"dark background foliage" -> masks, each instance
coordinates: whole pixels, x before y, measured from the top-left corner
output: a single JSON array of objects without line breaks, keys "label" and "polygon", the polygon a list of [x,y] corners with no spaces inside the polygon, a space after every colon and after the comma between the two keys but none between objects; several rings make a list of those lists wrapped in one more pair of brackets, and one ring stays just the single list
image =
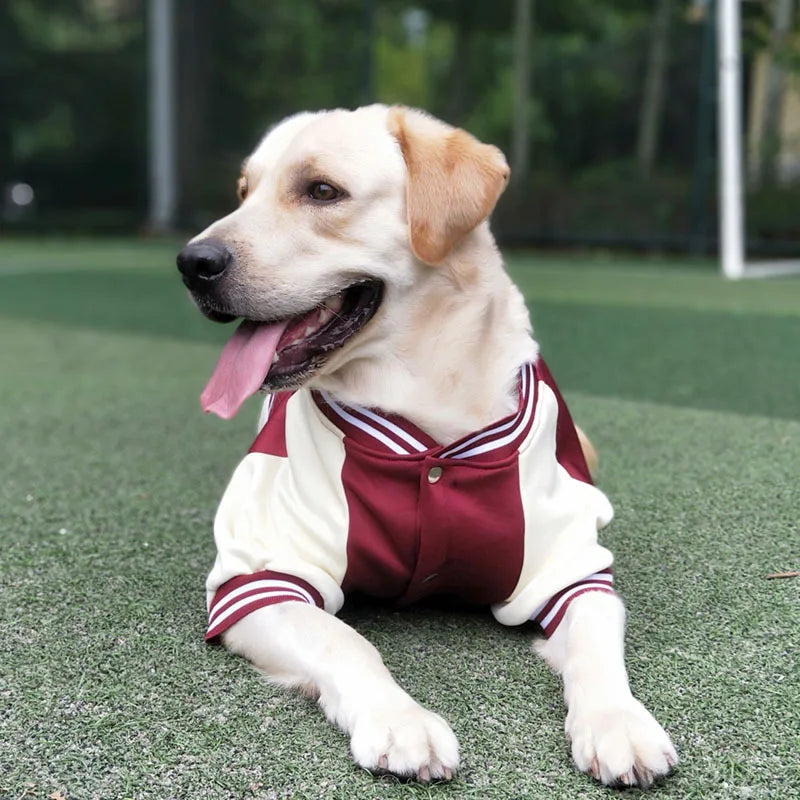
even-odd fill
[{"label": "dark background foliage", "polygon": [[[412,3],[395,0],[176,0],[179,180],[178,224],[191,229],[231,207],[238,164],[269,126],[286,115],[305,108],[350,107],[373,101],[415,104],[511,152],[514,120],[525,115],[527,166],[520,171],[512,161],[514,181],[496,214],[495,227],[507,241],[599,244],[703,250],[714,246],[716,207],[715,98],[713,4],[699,0],[572,0],[568,3],[531,2],[533,24],[527,41],[530,89],[526,108],[514,111],[514,1],[422,0]],[[84,231],[141,230],[147,215],[147,3],[140,0],[9,0],[0,5],[0,184],[24,181],[36,190],[35,213],[3,218],[3,229],[27,228]],[[800,236],[800,222],[781,211],[800,199],[797,187],[766,185],[750,191],[748,209],[751,243],[792,247]],[[639,148],[644,107],[653,101],[646,79],[660,8],[665,14],[662,103],[657,115],[657,136],[644,169]],[[770,2],[745,4],[746,67],[769,38]],[[791,41],[783,59],[794,69]]]}]

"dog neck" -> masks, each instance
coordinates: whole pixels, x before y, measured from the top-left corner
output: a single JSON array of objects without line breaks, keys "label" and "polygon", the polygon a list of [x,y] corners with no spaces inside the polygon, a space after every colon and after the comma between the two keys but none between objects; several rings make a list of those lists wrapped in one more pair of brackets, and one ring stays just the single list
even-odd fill
[{"label": "dog neck", "polygon": [[420,279],[401,297],[388,297],[382,320],[375,319],[375,327],[348,355],[347,360],[313,382],[313,388],[325,389],[343,403],[368,407],[405,418],[443,444],[451,443],[516,411],[518,400],[517,388],[520,365],[536,359],[537,351],[523,297],[504,270],[502,261],[487,231],[477,243],[475,237],[451,254],[447,262],[438,267],[421,266]]}]

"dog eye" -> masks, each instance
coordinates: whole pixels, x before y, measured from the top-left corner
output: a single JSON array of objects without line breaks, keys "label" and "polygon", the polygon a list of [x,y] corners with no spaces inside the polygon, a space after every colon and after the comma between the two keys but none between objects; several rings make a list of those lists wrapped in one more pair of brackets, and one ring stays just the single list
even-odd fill
[{"label": "dog eye", "polygon": [[237,180],[237,196],[240,202],[243,202],[247,196],[248,192],[248,185],[247,180],[243,175]]},{"label": "dog eye", "polygon": [[313,200],[321,202],[329,202],[338,199],[344,193],[327,182],[317,181],[311,183],[306,190],[307,196]]}]

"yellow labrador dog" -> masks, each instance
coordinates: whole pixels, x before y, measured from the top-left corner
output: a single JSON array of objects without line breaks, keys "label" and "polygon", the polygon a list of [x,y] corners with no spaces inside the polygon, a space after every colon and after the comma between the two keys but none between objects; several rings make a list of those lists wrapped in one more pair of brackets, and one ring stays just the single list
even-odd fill
[{"label": "yellow labrador dog", "polygon": [[648,786],[678,760],[669,736],[629,690],[623,656],[624,606],[613,590],[610,553],[597,542],[597,532],[613,516],[609,501],[592,483],[586,461],[593,453],[577,431],[533,338],[523,297],[505,272],[486,220],[510,177],[502,152],[417,110],[376,105],[359,109],[297,114],[270,131],[245,163],[238,185],[241,206],[194,238],[178,256],[178,267],[195,303],[206,316],[220,323],[242,318],[201,397],[204,408],[228,419],[256,391],[267,392],[257,438],[231,479],[214,523],[218,555],[207,582],[210,639],[247,658],[273,682],[313,694],[328,718],[349,734],[353,758],[364,768],[424,780],[452,778],[459,765],[458,743],[446,721],[421,706],[396,684],[374,647],[335,616],[350,591],[409,603],[435,593],[486,606],[503,625],[537,622],[543,633],[536,649],[563,678],[567,710],[566,731],[577,767],[606,784]]}]

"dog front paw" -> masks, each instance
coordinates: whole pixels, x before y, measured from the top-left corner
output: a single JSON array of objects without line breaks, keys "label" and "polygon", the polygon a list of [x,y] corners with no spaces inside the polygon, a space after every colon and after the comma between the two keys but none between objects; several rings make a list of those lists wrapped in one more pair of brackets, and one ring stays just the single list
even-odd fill
[{"label": "dog front paw", "polygon": [[647,788],[658,778],[667,774],[678,761],[678,756],[668,735],[639,701],[632,698],[622,706],[588,710],[571,710],[567,717],[565,728],[571,742],[574,761],[581,771],[590,773],[596,779],[609,786],[636,786]]},{"label": "dog front paw", "polygon": [[384,701],[358,712],[354,722],[351,738],[351,750],[356,763],[372,772],[387,772],[402,777],[409,777],[424,782],[434,779],[451,779],[458,768],[459,758],[457,740],[449,726],[440,716],[423,708],[409,697],[405,696],[392,702]]}]

